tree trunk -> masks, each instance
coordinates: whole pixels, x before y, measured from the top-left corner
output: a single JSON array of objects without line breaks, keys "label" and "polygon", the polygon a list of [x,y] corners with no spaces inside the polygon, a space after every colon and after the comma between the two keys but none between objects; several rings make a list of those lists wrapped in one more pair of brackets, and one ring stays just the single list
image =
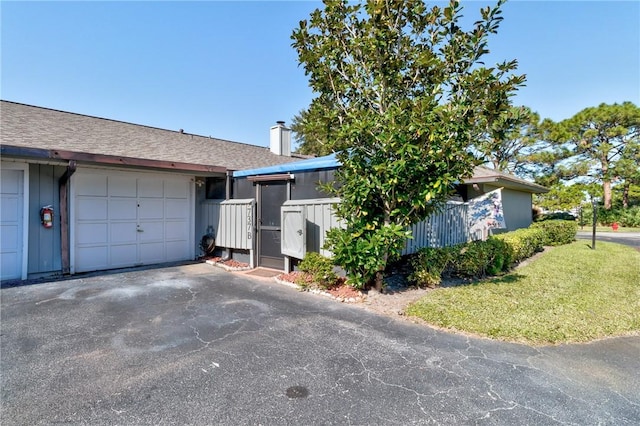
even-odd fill
[{"label": "tree trunk", "polygon": [[[383,265],[384,265],[382,269],[377,271],[376,272],[374,280],[374,284],[373,289],[381,294],[383,290],[384,278],[384,273],[389,257],[388,250],[384,252],[383,258],[384,260]],[[391,217],[389,212],[391,207],[385,203],[385,212],[384,227],[389,226],[391,222]]]},{"label": "tree trunk", "polygon": [[611,179],[608,175],[609,169],[609,162],[606,156],[604,156],[600,159],[603,181],[603,199],[604,209],[609,211],[612,207],[612,200]]},{"label": "tree trunk", "polygon": [[377,271],[375,276],[373,290],[377,291],[378,293],[382,293],[384,280],[384,271]]},{"label": "tree trunk", "polygon": [[629,205],[629,197],[630,183],[626,180],[623,186],[623,193],[622,197],[623,207],[625,209],[627,209]]},{"label": "tree trunk", "polygon": [[609,211],[612,207],[612,198],[611,181],[609,180],[604,180],[603,183],[603,195],[604,209]]}]

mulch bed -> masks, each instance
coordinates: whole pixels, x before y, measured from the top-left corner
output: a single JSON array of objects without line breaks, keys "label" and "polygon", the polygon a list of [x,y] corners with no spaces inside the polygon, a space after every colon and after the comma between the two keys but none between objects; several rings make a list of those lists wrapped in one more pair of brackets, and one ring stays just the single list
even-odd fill
[{"label": "mulch bed", "polygon": [[232,259],[225,260],[221,257],[211,257],[205,259],[206,263],[214,265],[219,266],[225,269],[234,271],[251,269],[250,268],[249,264]]},{"label": "mulch bed", "polygon": [[290,273],[278,275],[275,280],[277,281],[294,284],[301,288],[298,283],[302,282],[306,284],[305,291],[326,295],[342,302],[354,303],[363,301],[365,297],[363,293],[346,284],[345,282],[345,278],[339,278],[334,285],[327,289],[323,289],[316,286],[309,274],[299,271],[295,271]]}]

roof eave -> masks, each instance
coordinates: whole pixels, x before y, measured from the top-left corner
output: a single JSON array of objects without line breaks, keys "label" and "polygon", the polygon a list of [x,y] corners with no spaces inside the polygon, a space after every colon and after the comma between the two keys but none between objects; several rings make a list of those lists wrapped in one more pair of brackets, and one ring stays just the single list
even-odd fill
[{"label": "roof eave", "polygon": [[68,161],[73,160],[83,163],[106,165],[112,165],[158,169],[180,171],[185,171],[203,173],[226,173],[227,168],[219,166],[214,166],[167,161],[129,157],[86,153],[62,150],[53,150],[7,145],[0,145],[0,155],[28,159],[39,159],[62,160]]},{"label": "roof eave", "polygon": [[545,193],[549,191],[548,189],[540,185],[534,183],[526,182],[514,179],[509,179],[505,177],[489,176],[491,177],[481,177],[466,179],[464,180],[464,184],[490,184],[507,188],[519,190],[525,192],[535,193],[536,194]]}]

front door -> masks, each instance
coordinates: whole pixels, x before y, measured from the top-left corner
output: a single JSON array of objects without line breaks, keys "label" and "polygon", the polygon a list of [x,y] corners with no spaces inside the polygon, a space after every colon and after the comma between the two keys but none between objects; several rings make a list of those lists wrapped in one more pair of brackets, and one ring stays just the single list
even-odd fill
[{"label": "front door", "polygon": [[258,229],[259,243],[258,256],[258,266],[260,266],[282,270],[284,267],[284,256],[281,252],[281,218],[280,209],[282,205],[287,199],[287,182],[261,182],[259,186]]}]

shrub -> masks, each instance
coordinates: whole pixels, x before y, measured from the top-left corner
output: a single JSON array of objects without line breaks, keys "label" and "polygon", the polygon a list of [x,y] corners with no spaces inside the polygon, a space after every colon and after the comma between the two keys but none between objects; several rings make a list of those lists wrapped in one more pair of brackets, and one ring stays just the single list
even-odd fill
[{"label": "shrub", "polygon": [[409,281],[420,287],[428,287],[432,288],[440,285],[443,273],[450,263],[452,256],[452,252],[451,248],[435,248],[425,247],[420,249],[416,255],[411,259],[412,273],[408,276]]},{"label": "shrub", "polygon": [[468,278],[479,278],[489,275],[497,275],[509,268],[512,256],[510,247],[503,241],[492,237],[485,241],[477,241],[446,248],[421,248],[411,262],[413,271],[409,277],[409,280],[419,286],[434,287],[440,284],[443,275],[448,274]]},{"label": "shrub", "polygon": [[640,227],[640,206],[636,206],[625,209],[620,209],[619,219],[618,221],[619,225],[627,227]]},{"label": "shrub", "polygon": [[575,221],[559,220],[548,220],[532,224],[532,228],[542,229],[545,233],[544,244],[554,246],[568,244],[575,241],[578,225]]},{"label": "shrub", "polygon": [[315,283],[316,283],[323,288],[328,288],[335,284],[337,277],[336,273],[334,272],[333,263],[331,259],[314,252],[310,252],[305,255],[304,259],[300,262],[299,267],[300,270],[309,274]]},{"label": "shrub", "polygon": [[460,248],[454,252],[454,258],[452,262],[452,268],[451,273],[458,276],[471,278],[484,276],[489,260],[489,251],[485,241],[475,241],[456,247]]},{"label": "shrub", "polygon": [[577,218],[572,214],[568,212],[553,212],[555,213],[542,214],[535,218],[535,222],[552,221],[558,220],[569,221],[573,221]]},{"label": "shrub", "polygon": [[510,263],[519,262],[530,257],[537,252],[542,251],[545,243],[545,232],[543,229],[530,227],[525,229],[520,229],[502,234],[497,234],[494,238],[502,241],[509,246],[509,259],[505,259]]},{"label": "shrub", "polygon": [[[640,227],[640,206],[633,206],[625,209],[618,207],[606,210],[601,206],[599,206],[597,212],[597,223],[604,226],[610,226],[614,223],[618,223],[620,226],[629,227]],[[587,226],[590,226],[592,222],[593,212],[591,206],[584,205],[582,209],[582,223]]]},{"label": "shrub", "polygon": [[475,241],[459,246],[455,252],[451,262],[450,273],[461,277],[478,278],[490,275],[496,275],[509,267],[512,256],[509,247],[504,241],[492,237],[485,241]]},{"label": "shrub", "polygon": [[338,228],[332,228],[326,233],[325,247],[332,249],[335,263],[345,270],[348,278],[347,284],[358,289],[362,289],[373,282],[377,272],[383,270],[389,261],[395,260],[399,255],[410,232],[397,224],[391,224],[378,229],[354,230]]},{"label": "shrub", "polygon": [[520,262],[543,250],[545,244],[554,245],[566,244],[574,241],[578,224],[574,221],[552,220],[538,223],[527,229],[521,229],[493,236],[485,241],[475,241],[446,248],[423,248],[411,259],[412,273],[408,276],[409,280],[419,286],[434,287],[440,285],[443,275],[447,274],[467,278],[478,278],[497,275],[510,269],[512,264]]}]

